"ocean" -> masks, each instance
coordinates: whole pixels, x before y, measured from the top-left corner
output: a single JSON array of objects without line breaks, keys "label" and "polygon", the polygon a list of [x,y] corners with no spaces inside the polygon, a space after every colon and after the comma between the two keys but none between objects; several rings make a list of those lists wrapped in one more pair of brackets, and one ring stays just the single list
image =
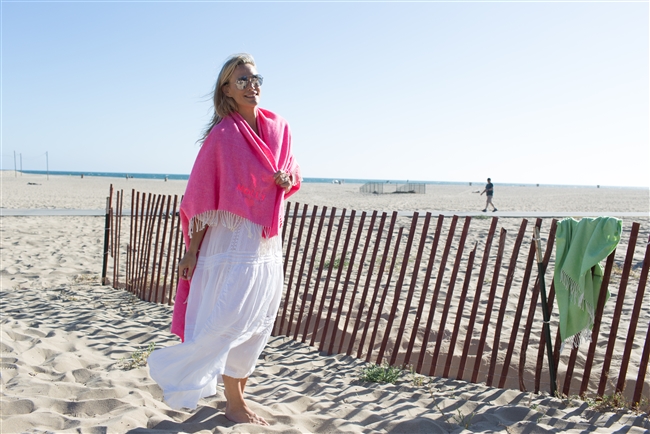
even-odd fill
[{"label": "ocean", "polygon": [[[154,179],[185,180],[189,179],[189,174],[171,174],[149,173],[104,172],[61,171],[23,170],[22,172],[26,174],[39,174],[43,175],[48,174],[54,176],[71,176],[80,177],[81,175],[88,176],[103,177],[145,179]],[[326,178],[304,178],[302,182],[313,183],[335,183],[339,182],[357,184],[364,184],[370,182],[379,182],[404,183],[408,182],[417,183],[455,185],[465,185],[469,183],[467,182],[424,181],[418,180],[391,180],[385,179],[381,180],[373,179]]]}]

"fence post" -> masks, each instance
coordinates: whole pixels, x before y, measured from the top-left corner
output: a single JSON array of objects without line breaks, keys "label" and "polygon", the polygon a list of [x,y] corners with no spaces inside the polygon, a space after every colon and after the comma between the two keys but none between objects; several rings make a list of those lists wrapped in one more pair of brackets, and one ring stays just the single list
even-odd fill
[{"label": "fence post", "polygon": [[104,235],[103,263],[102,273],[101,277],[101,281],[102,285],[106,285],[107,264],[108,260],[109,248],[110,222],[110,202],[111,198],[107,197],[106,207]]},{"label": "fence post", "polygon": [[543,317],[543,328],[546,338],[546,343],[549,369],[551,382],[550,387],[552,396],[556,396],[556,373],[553,355],[553,350],[551,342],[550,323],[550,313],[548,308],[544,276],[545,271],[539,228],[535,227],[534,230],[534,236],[536,247],[540,286]]}]

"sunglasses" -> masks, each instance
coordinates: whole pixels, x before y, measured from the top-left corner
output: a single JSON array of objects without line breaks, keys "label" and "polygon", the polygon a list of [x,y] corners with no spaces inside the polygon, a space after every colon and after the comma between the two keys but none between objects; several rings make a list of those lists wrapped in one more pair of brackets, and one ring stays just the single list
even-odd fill
[{"label": "sunglasses", "polygon": [[236,79],[235,84],[238,90],[243,90],[247,88],[250,83],[253,88],[260,87],[263,83],[263,77],[258,74],[248,76],[243,76]]}]

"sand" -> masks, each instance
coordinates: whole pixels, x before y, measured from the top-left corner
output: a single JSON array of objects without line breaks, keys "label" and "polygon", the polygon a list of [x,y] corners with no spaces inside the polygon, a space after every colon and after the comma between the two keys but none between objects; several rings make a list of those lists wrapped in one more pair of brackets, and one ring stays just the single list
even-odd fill
[{"label": "sand", "polygon": [[[568,432],[648,432],[650,425],[647,414],[624,411],[597,411],[575,398],[562,399],[446,379],[403,375],[395,385],[367,383],[358,380],[363,363],[345,355],[326,356],[307,346],[282,337],[272,338],[248,384],[249,404],[273,425],[264,428],[230,423],[223,415],[225,402],[221,392],[201,401],[195,412],[174,411],[161,401],[162,391],[149,377],[147,368],[133,360],[153,342],[158,348],[178,342],[168,331],[172,308],[139,301],[128,293],[100,285],[104,217],[74,216],[7,216],[1,218],[1,290],[0,433],[27,432],[402,432],[406,433],[481,432],[525,433]],[[175,181],[64,177],[24,175],[16,178],[6,171],[2,175],[2,207],[9,209],[103,209],[110,182],[118,189],[182,195],[185,182]],[[648,212],[648,189],[497,187],[495,202],[500,209],[539,211]],[[480,210],[484,203],[470,186],[440,186],[424,195],[361,195],[357,185],[307,184],[294,200],[303,203],[369,210],[446,210],[461,211]],[[642,223],[641,239],[648,239],[648,217],[625,218]]]},{"label": "sand", "polygon": [[[132,190],[149,193],[181,196],[184,192],[187,182],[175,180],[130,179],[95,177],[51,176],[20,174],[16,177],[12,171],[0,171],[0,178],[2,182],[2,209],[54,209],[105,210],[110,184],[115,191],[123,190],[125,194],[125,208],[129,207]],[[361,184],[330,184],[304,183],[300,191],[292,197],[291,201],[314,205],[352,209],[359,211],[379,210],[384,211],[431,211],[460,212],[481,211],[485,204],[485,196],[474,192],[483,189],[484,185],[443,185],[431,184],[426,186],[426,194],[363,194],[359,192]],[[515,186],[501,186],[495,184],[494,204],[502,212],[544,212],[548,211],[565,212],[633,212],[650,214],[650,188],[585,187]]]}]

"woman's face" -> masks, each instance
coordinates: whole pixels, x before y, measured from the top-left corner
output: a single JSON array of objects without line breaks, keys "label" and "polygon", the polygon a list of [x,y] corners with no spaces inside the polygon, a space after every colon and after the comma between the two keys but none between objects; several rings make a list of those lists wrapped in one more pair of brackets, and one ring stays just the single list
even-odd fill
[{"label": "woman's face", "polygon": [[[255,108],[259,103],[261,91],[261,77],[259,80],[255,66],[248,64],[244,64],[236,67],[232,75],[224,86],[224,94],[234,99],[240,112]],[[243,86],[243,89],[238,88]]]}]

